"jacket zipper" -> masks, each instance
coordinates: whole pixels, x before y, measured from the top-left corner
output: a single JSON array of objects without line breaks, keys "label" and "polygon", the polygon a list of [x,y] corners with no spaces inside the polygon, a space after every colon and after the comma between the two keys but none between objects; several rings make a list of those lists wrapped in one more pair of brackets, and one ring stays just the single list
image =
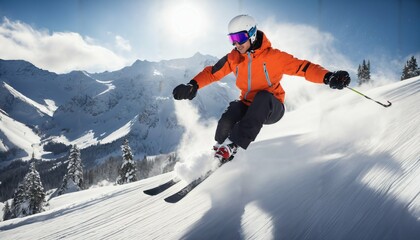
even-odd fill
[{"label": "jacket zipper", "polygon": [[245,101],[247,97],[247,96],[251,90],[251,72],[252,74],[251,68],[252,60],[251,53],[249,52],[247,52],[248,58],[249,59],[248,66],[248,90],[244,96]]},{"label": "jacket zipper", "polygon": [[267,68],[266,69],[266,64],[264,61],[263,66],[263,67],[266,79],[267,82],[269,87],[273,86],[272,85],[272,83],[271,83]]}]

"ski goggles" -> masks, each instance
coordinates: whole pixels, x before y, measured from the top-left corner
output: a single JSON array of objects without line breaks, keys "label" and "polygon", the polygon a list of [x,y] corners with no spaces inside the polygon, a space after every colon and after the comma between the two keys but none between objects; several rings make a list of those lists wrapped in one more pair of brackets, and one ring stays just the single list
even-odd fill
[{"label": "ski goggles", "polygon": [[245,43],[249,38],[249,35],[247,31],[242,31],[240,32],[228,34],[228,37],[232,45],[236,45],[234,44],[237,43],[241,45]]}]

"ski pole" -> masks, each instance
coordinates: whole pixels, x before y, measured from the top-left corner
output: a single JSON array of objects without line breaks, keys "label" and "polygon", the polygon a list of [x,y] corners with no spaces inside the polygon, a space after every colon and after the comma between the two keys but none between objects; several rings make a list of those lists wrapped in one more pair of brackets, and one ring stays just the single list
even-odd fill
[{"label": "ski pole", "polygon": [[388,104],[385,104],[375,100],[356,90],[350,87],[345,87],[360,95],[365,97],[366,98],[375,102],[383,106],[384,107],[389,107],[393,104],[389,101],[388,102],[387,100]]}]

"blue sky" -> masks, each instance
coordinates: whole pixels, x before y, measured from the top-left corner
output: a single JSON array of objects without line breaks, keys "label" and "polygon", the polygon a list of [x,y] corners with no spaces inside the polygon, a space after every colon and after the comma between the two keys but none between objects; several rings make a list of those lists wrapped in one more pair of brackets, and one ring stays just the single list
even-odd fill
[{"label": "blue sky", "polygon": [[[24,58],[47,69],[64,72],[70,69],[84,69],[92,71],[113,70],[132,63],[136,59],[155,61],[166,59],[191,57],[195,52],[221,57],[232,49],[226,38],[227,24],[231,18],[240,13],[248,13],[258,21],[258,27],[266,32],[275,47],[287,50],[292,54],[312,60],[310,54],[313,48],[324,53],[314,58],[324,64],[330,64],[324,60],[326,54],[337,54],[343,61],[342,67],[355,67],[364,59],[370,59],[373,67],[379,72],[383,68],[395,68],[394,73],[401,70],[396,68],[411,55],[419,56],[420,50],[420,0],[384,0],[380,1],[364,0],[320,0],[316,1],[304,0],[253,1],[199,0],[194,1],[186,0],[171,1],[167,0],[104,0],[76,1],[66,0],[60,1],[0,0],[0,10],[1,24],[0,41],[7,41],[3,46],[11,46],[6,50],[0,50],[0,59]],[[60,67],[59,55],[51,56],[55,51],[74,56],[61,64],[70,66]],[[32,39],[25,45],[34,44],[32,53],[27,49],[19,49],[28,38]],[[28,31],[25,36],[33,34],[26,38],[21,36],[23,31]],[[79,63],[71,65],[71,59]],[[340,67],[330,63],[331,68]],[[300,48],[308,51],[300,53]],[[82,53],[80,58],[74,55]],[[324,51],[326,43],[328,51]]]}]

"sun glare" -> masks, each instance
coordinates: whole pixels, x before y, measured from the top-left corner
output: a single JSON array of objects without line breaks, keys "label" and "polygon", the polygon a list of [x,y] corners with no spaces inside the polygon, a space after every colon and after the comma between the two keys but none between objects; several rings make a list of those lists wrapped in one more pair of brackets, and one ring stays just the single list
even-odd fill
[{"label": "sun glare", "polygon": [[200,6],[191,2],[185,2],[170,7],[169,5],[166,10],[167,11],[163,11],[165,20],[165,27],[171,35],[173,37],[177,40],[180,40],[184,42],[192,41],[197,38],[201,36],[205,31],[205,15]]}]

